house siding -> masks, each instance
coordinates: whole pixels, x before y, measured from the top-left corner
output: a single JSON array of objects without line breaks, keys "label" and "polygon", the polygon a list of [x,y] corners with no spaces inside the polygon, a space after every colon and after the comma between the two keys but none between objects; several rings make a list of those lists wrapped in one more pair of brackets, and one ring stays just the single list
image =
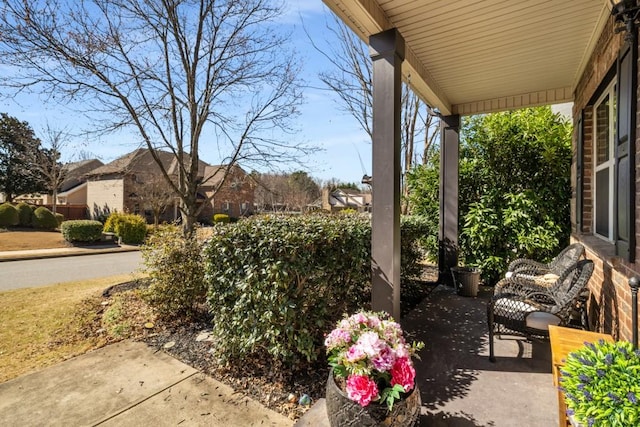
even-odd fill
[{"label": "house siding", "polygon": [[[575,124],[582,115],[583,148],[582,205],[582,220],[580,230],[576,222],[576,212],[575,187],[572,203],[572,241],[580,241],[586,246],[586,257],[594,261],[594,272],[589,283],[590,293],[588,304],[589,319],[593,330],[610,334],[616,339],[631,340],[632,334],[631,303],[631,294],[628,284],[629,277],[640,274],[640,267],[635,263],[630,263],[621,257],[615,256],[615,249],[613,244],[593,236],[594,204],[593,182],[594,164],[593,142],[594,138],[594,129],[593,104],[603,87],[611,82],[610,77],[615,74],[616,59],[624,41],[624,33],[615,33],[612,19],[610,19],[600,36],[595,49],[576,87],[573,114]],[[639,173],[638,136],[640,132],[636,132],[636,154],[635,158],[636,184],[636,197],[635,216],[636,230],[640,230],[640,210],[637,203],[640,199],[638,180]],[[577,169],[575,165],[577,158],[578,131],[576,127],[573,137],[574,164],[572,168],[572,181],[575,186]],[[638,260],[639,248],[636,244],[635,251]],[[640,121],[639,116],[636,120],[636,129]],[[636,104],[636,112],[640,110]]]},{"label": "house siding", "polygon": [[125,188],[123,179],[120,178],[116,179],[106,179],[94,181],[88,181],[87,190],[87,203],[89,214],[92,219],[96,219],[102,215],[113,211],[124,212],[125,210],[124,202]]}]

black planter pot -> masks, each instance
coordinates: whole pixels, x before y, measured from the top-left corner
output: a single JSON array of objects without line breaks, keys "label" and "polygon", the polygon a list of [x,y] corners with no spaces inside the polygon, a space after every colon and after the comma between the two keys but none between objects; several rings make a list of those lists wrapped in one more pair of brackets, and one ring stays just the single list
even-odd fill
[{"label": "black planter pot", "polygon": [[326,390],[326,407],[328,417],[331,427],[376,427],[380,426],[407,427],[415,426],[419,418],[421,402],[420,393],[416,384],[413,390],[402,399],[394,402],[393,411],[389,412],[387,406],[373,402],[365,407],[349,399],[346,393],[339,388],[334,379],[332,370],[328,378]]}]

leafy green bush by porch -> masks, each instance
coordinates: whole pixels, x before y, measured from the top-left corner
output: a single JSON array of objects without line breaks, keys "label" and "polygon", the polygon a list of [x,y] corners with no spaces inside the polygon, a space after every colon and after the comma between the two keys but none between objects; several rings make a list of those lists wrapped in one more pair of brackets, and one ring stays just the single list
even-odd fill
[{"label": "leafy green bush by porch", "polygon": [[195,233],[185,237],[178,227],[161,227],[150,236],[142,247],[142,256],[151,283],[144,296],[159,316],[166,319],[189,320],[198,315],[206,302],[207,290],[204,280],[204,267],[202,253],[202,246],[198,241]]},{"label": "leafy green bush by porch", "polygon": [[104,225],[103,231],[115,233],[125,244],[139,244],[143,242],[146,236],[147,230],[146,220],[142,216],[134,214],[126,214],[117,212],[113,212],[108,217]]},{"label": "leafy green bush by porch", "polygon": [[14,226],[19,224],[19,217],[18,210],[11,204],[7,202],[7,203],[0,204],[0,227]]},{"label": "leafy green bush by porch", "polygon": [[33,210],[29,204],[22,202],[15,205],[18,212],[19,220],[19,225],[23,227],[32,227]]},{"label": "leafy green bush by porch", "polygon": [[45,229],[50,230],[55,230],[58,226],[58,222],[56,218],[52,212],[47,208],[43,206],[38,206],[33,213],[32,223],[35,228]]},{"label": "leafy green bush by porch", "polygon": [[[567,120],[552,112],[549,106],[463,118],[459,170],[459,247],[461,258],[460,263],[481,267],[484,283],[493,283],[504,273],[510,260],[521,257],[547,261],[568,244],[570,232],[570,204],[571,196],[570,176],[572,127]],[[426,216],[432,227],[437,231],[439,202],[439,160],[437,156],[432,163],[418,167],[408,174],[409,198],[412,213]],[[437,255],[437,240],[426,240],[430,255]]]},{"label": "leafy green bush by porch", "polygon": [[223,360],[236,359],[259,353],[294,366],[306,360],[315,360],[323,351],[323,335],[343,314],[366,306],[370,298],[370,243],[371,229],[369,219],[353,215],[303,215],[299,216],[259,216],[224,227],[216,227],[204,250],[206,282],[209,288],[209,304],[211,308],[217,355]]},{"label": "leafy green bush by porch", "polygon": [[61,225],[64,221],[64,215],[60,213],[56,212],[54,215],[56,219],[59,228]]},{"label": "leafy green bush by porch", "polygon": [[99,221],[91,220],[69,220],[63,222],[60,227],[63,238],[69,242],[92,242],[100,240],[103,226]]}]

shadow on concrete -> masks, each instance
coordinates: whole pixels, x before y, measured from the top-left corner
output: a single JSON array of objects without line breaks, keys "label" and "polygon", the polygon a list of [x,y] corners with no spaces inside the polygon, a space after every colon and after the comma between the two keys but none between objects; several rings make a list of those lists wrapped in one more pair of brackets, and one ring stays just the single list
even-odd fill
[{"label": "shadow on concrete", "polygon": [[[491,364],[488,359],[488,330],[486,316],[486,305],[492,293],[491,287],[482,287],[477,297],[465,297],[457,295],[454,288],[440,285],[402,321],[409,340],[419,340],[425,342],[425,348],[420,352],[421,360],[417,360],[415,364],[423,407],[423,413],[420,426],[510,426],[515,425],[544,426],[556,424],[554,417],[557,413],[556,396],[551,377],[551,359],[549,343],[544,341],[529,341],[519,338],[505,336],[495,341],[497,361]],[[530,409],[523,419],[517,413],[526,408]]]}]

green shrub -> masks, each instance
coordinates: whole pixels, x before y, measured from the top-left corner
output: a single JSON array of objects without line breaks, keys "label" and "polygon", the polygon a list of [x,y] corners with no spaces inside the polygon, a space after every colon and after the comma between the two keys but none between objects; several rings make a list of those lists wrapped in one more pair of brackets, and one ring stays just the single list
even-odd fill
[{"label": "green shrub", "polygon": [[[213,332],[219,344],[215,347],[221,359],[239,359],[258,352],[265,352],[276,361],[296,365],[306,360],[315,360],[323,351],[323,335],[345,313],[369,308],[371,275],[371,225],[368,216],[355,214],[343,215],[308,215],[290,216],[277,215],[253,217],[225,227],[215,227],[204,249],[205,279],[209,289],[209,303],[213,317]],[[402,258],[402,274],[415,274],[424,253],[420,243],[424,236],[426,220],[419,218],[403,218],[401,225],[401,241],[406,253]]]},{"label": "green shrub", "polygon": [[408,278],[420,275],[422,268],[420,261],[424,260],[427,256],[428,239],[431,237],[437,237],[437,233],[433,234],[432,223],[426,217],[417,216],[401,216],[401,277]]},{"label": "green shrub", "polygon": [[17,209],[11,204],[7,202],[7,203],[0,204],[0,226],[5,227],[19,225],[19,214]]},{"label": "green shrub", "polygon": [[231,221],[229,215],[225,214],[214,214],[213,218],[213,222],[216,223],[230,223]]},{"label": "green shrub", "polygon": [[214,227],[213,233],[204,248],[205,279],[209,289],[209,304],[211,308],[217,355],[224,360],[239,359],[255,353],[295,366],[306,360],[316,360],[323,351],[323,334],[346,312],[368,307],[370,296],[371,255],[370,248],[371,230],[369,220],[360,216],[324,216],[305,215],[301,216],[265,216],[255,217],[224,227]]},{"label": "green shrub", "polygon": [[19,203],[16,207],[18,212],[19,220],[19,225],[23,227],[31,227],[33,219],[33,211],[30,205],[26,203]]},{"label": "green shrub", "polygon": [[99,240],[101,239],[103,225],[98,221],[92,220],[70,220],[62,222],[60,229],[64,239],[69,242],[91,242]]},{"label": "green shrub", "polygon": [[206,301],[207,290],[204,280],[204,268],[202,258],[202,245],[196,240],[195,233],[189,237],[185,237],[177,227],[164,227],[156,230],[142,247],[142,254],[145,266],[150,279],[150,285],[144,296],[159,316],[168,319],[179,319],[188,320],[199,314]]},{"label": "green shrub", "polygon": [[64,221],[64,215],[56,212],[54,215],[56,219],[59,228],[61,225]]},{"label": "green shrub", "polygon": [[57,228],[58,224],[57,220],[53,213],[47,208],[43,206],[39,206],[33,213],[33,219],[32,223],[35,228],[38,228],[52,230]]},{"label": "green shrub", "polygon": [[146,220],[142,216],[134,214],[125,214],[116,212],[112,212],[108,217],[104,225],[103,232],[114,232],[122,242],[126,244],[139,244],[143,242],[146,236],[147,230]]}]

